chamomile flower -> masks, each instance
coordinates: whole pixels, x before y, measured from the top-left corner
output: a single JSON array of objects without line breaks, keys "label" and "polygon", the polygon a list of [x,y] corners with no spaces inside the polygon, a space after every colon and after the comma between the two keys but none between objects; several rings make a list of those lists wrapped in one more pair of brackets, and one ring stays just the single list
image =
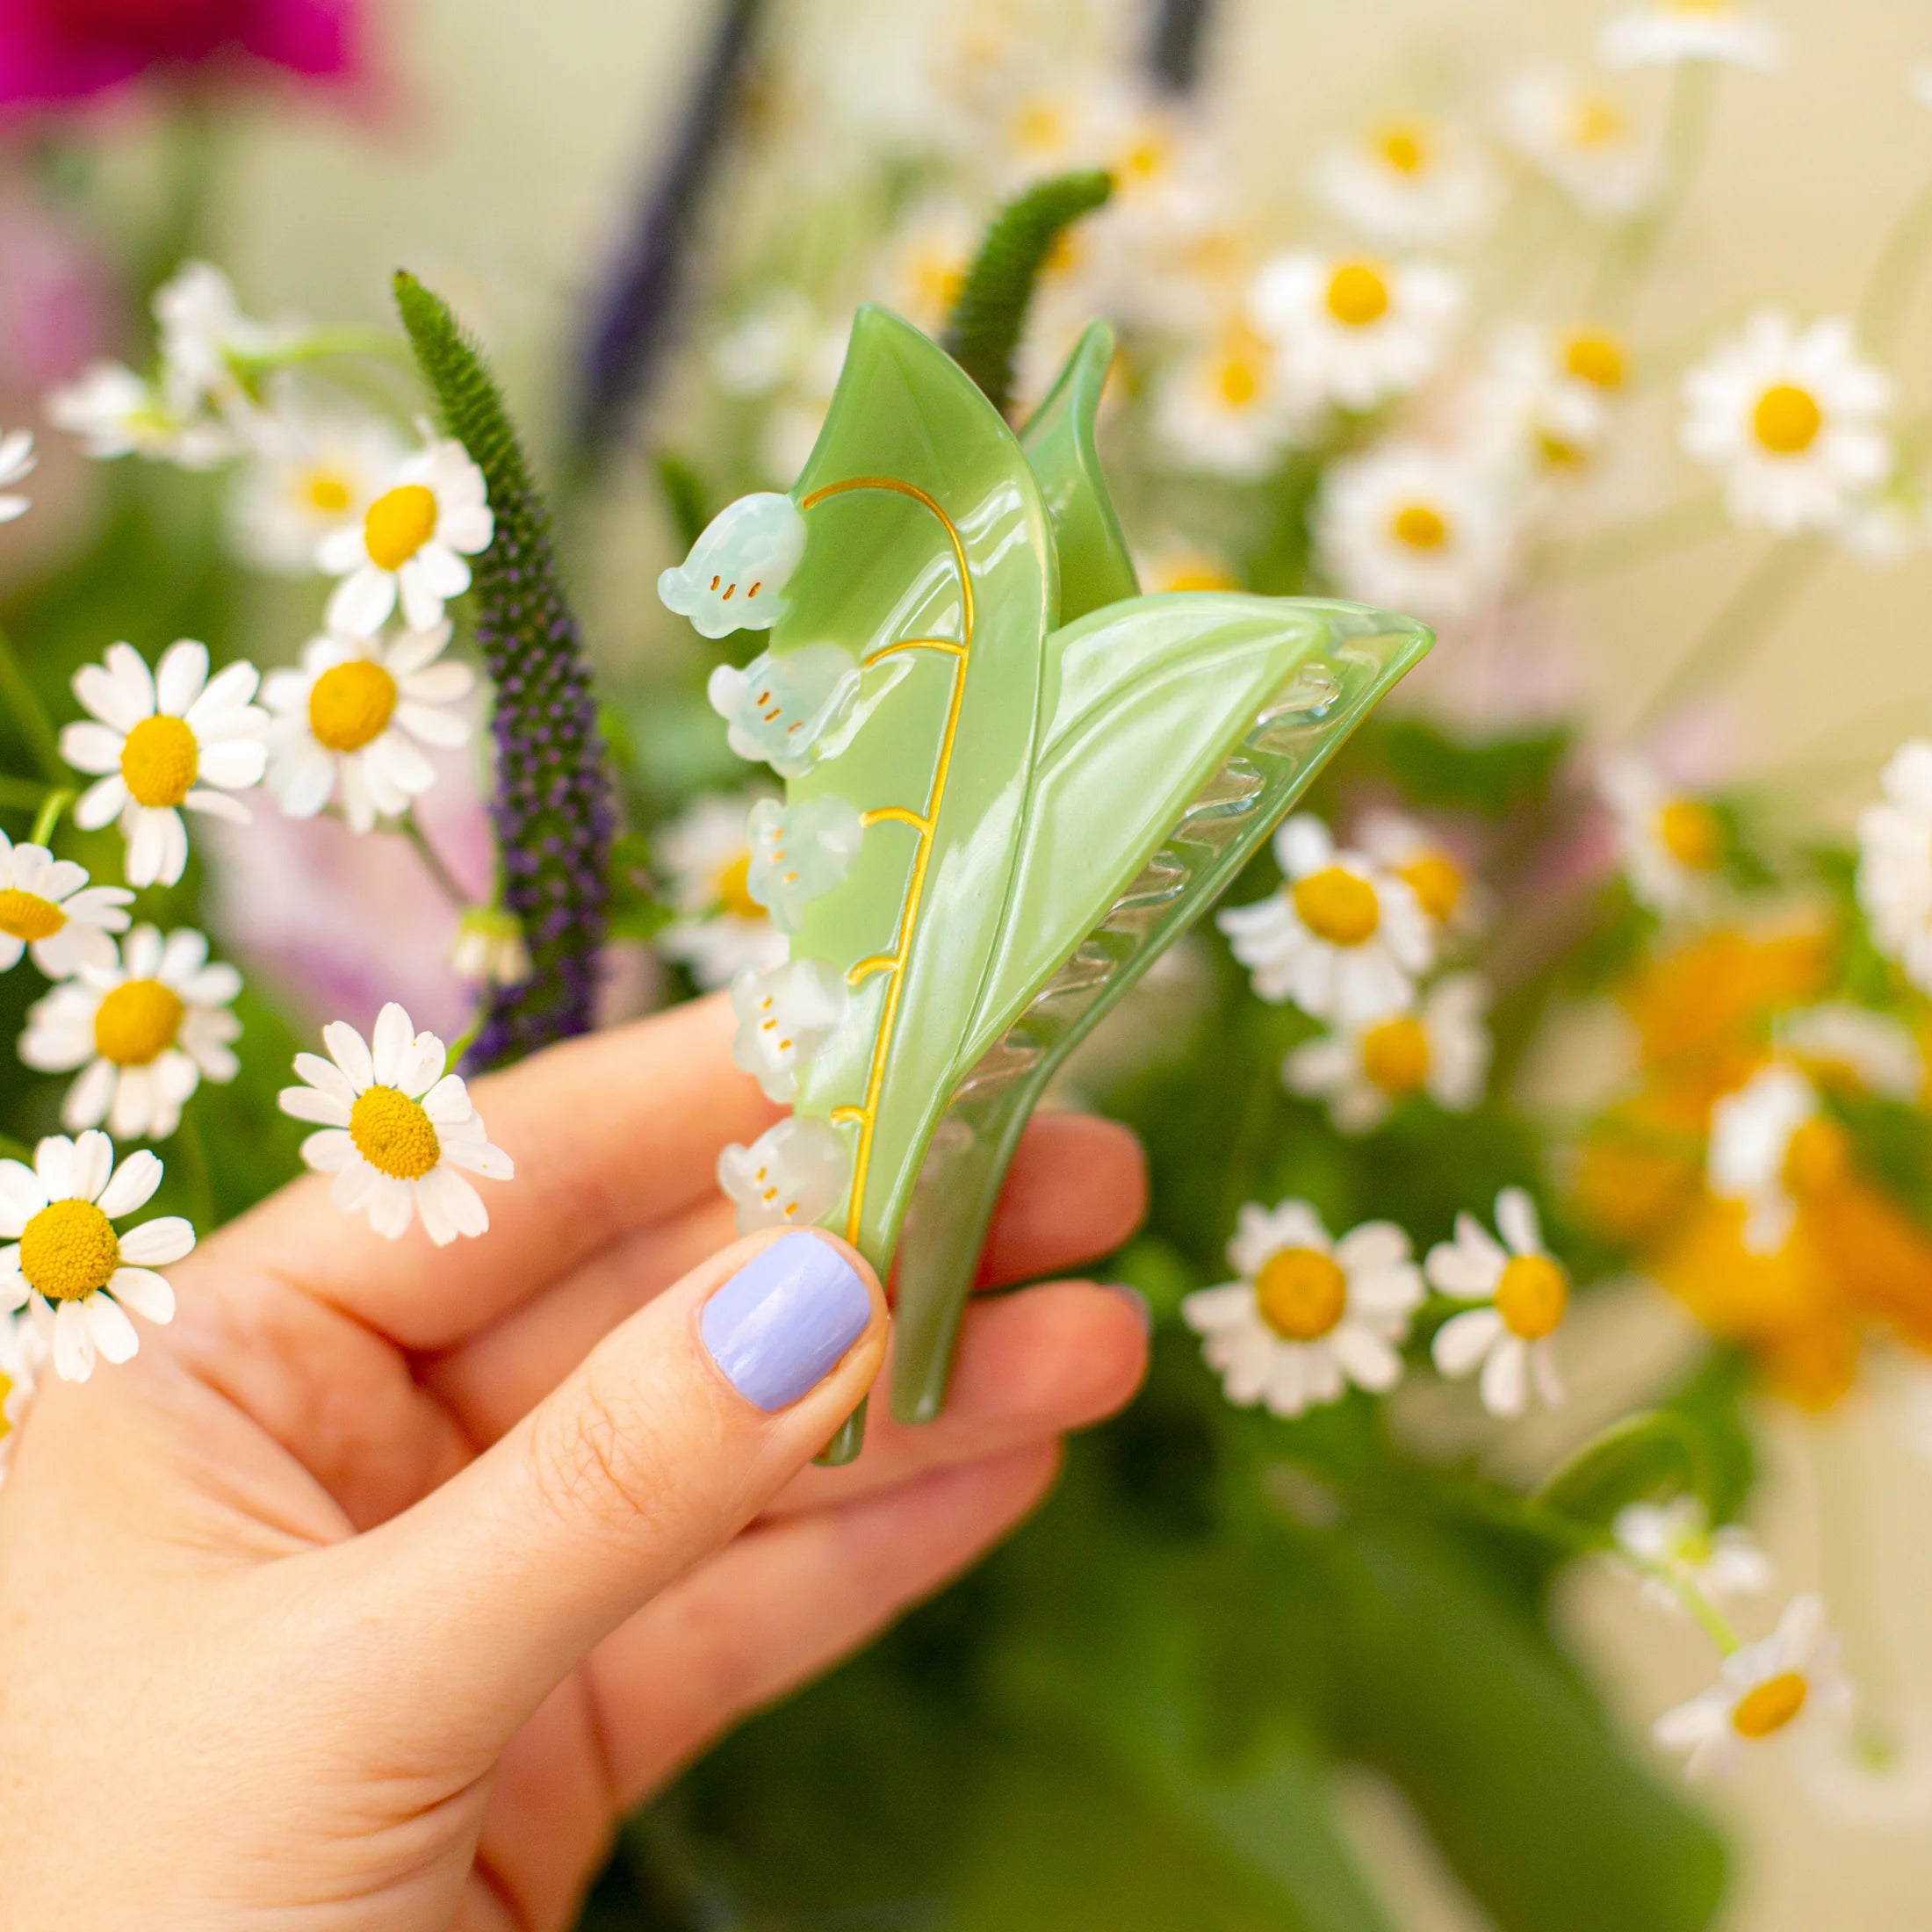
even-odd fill
[{"label": "chamomile flower", "polygon": [[881,267],[882,300],[927,334],[937,337],[951,315],[977,249],[984,224],[962,201],[935,198],[913,206],[888,245]]},{"label": "chamomile flower", "polygon": [[462,914],[449,954],[450,967],[461,978],[476,984],[507,986],[521,985],[530,978],[533,968],[522,922],[515,912],[501,905],[467,907]]},{"label": "chamomile flower", "polygon": [[32,432],[25,430],[0,433],[0,523],[21,517],[31,506],[29,498],[12,491],[11,487],[23,481],[36,467]]},{"label": "chamomile flower", "polygon": [[230,509],[236,547],[248,560],[265,570],[299,575],[314,571],[321,543],[360,522],[405,458],[405,447],[386,422],[371,415],[354,415],[291,400],[278,406],[266,421],[258,447],[237,478]]},{"label": "chamomile flower", "polygon": [[1706,1174],[1712,1194],[1743,1204],[1747,1211],[1742,1234],[1745,1247],[1755,1253],[1774,1253],[1784,1245],[1804,1200],[1841,1184],[1849,1169],[1851,1155],[1846,1130],[1824,1110],[1816,1088],[1793,1065],[1775,1061],[1758,1071],[1741,1088],[1719,1099],[1712,1109]]},{"label": "chamomile flower", "polygon": [[1774,1024],[1773,1037],[1779,1052],[1798,1066],[1818,1089],[1874,1095],[1909,1102],[1923,1094],[1926,1082],[1926,1059],[1910,1027],[1893,1017],[1844,1002],[1830,1002],[1780,1015]]},{"label": "chamomile flower", "polygon": [[1395,249],[1443,246],[1462,241],[1482,227],[1494,213],[1496,200],[1495,172],[1479,148],[1462,132],[1420,118],[1386,122],[1320,159],[1314,176],[1316,193],[1332,212],[1380,245]]},{"label": "chamomile flower", "polygon": [[1270,472],[1308,419],[1308,410],[1285,380],[1275,343],[1244,313],[1225,315],[1200,347],[1168,371],[1161,382],[1154,406],[1153,427],[1164,449],[1178,465],[1240,480],[1254,480]]},{"label": "chamomile flower", "polygon": [[1686,915],[1709,906],[1729,843],[1723,823],[1707,802],[1666,782],[1651,766],[1637,757],[1626,755],[1610,761],[1602,775],[1601,789],[1614,818],[1619,854],[1631,894],[1646,908],[1661,915]]},{"label": "chamomile flower", "polygon": [[91,1375],[97,1355],[115,1364],[135,1355],[140,1340],[127,1311],[161,1325],[172,1320],[174,1291],[157,1269],[184,1258],[195,1245],[193,1228],[180,1217],[159,1217],[120,1233],[112,1224],[147,1204],[163,1178],[163,1164],[150,1150],[138,1150],[116,1165],[112,1143],[105,1134],[90,1130],[75,1139],[50,1135],[38,1143],[32,1168],[18,1161],[0,1161],[0,1237],[12,1244],[0,1248],[0,1311],[26,1309],[61,1380],[84,1381]]},{"label": "chamomile flower", "polygon": [[1611,408],[1627,380],[1627,355],[1618,337],[1594,328],[1553,334],[1523,323],[1501,329],[1490,346],[1487,367],[1473,392],[1478,437],[1494,449],[1503,465],[1539,480],[1578,475],[1591,465],[1611,421]]},{"label": "chamomile flower", "polygon": [[262,695],[273,717],[265,784],[291,818],[313,818],[334,797],[354,831],[368,832],[380,818],[401,815],[434,784],[436,772],[423,748],[450,748],[468,743],[472,724],[461,709],[475,682],[469,667],[441,659],[452,631],[446,617],[424,631],[405,631],[391,640],[337,631],[317,636],[305,648],[300,667],[270,672]]},{"label": "chamomile flower", "polygon": [[1410,1004],[1416,980],[1432,962],[1433,943],[1428,920],[1412,889],[1358,851],[1337,849],[1328,826],[1305,812],[1287,818],[1275,834],[1272,849],[1285,876],[1282,888],[1262,902],[1221,911],[1215,917],[1237,960],[1251,970],[1257,997],[1276,1005],[1291,1000],[1314,1017],[1360,1026]]},{"label": "chamomile flower", "polygon": [[74,819],[82,829],[97,830],[119,818],[127,845],[126,869],[128,883],[136,888],[177,883],[185,868],[189,843],[182,809],[248,824],[248,808],[226,794],[256,785],[265,772],[267,713],[253,703],[260,673],[249,663],[234,663],[210,677],[207,648],[198,641],[181,640],[169,646],[155,670],[126,642],[109,645],[104,665],[85,665],[72,679],[75,694],[93,721],[68,724],[60,736],[61,754],[80,772],[101,775],[76,804]]},{"label": "chamomile flower", "polygon": [[1501,98],[1498,131],[1508,147],[1589,214],[1611,218],[1628,216],[1641,204],[1650,180],[1650,158],[1647,144],[1639,138],[1623,102],[1591,82],[1580,81],[1555,69],[1524,73],[1507,86]]},{"label": "chamomile flower", "polygon": [[1892,471],[1892,448],[1884,423],[1893,397],[1891,379],[1859,356],[1850,321],[1831,317],[1801,329],[1785,314],[1765,309],[1750,317],[1740,335],[1689,372],[1684,380],[1682,441],[1687,452],[1719,473],[1729,513],[1738,523],[1784,534],[1834,528]]},{"label": "chamomile flower", "polygon": [[1424,1265],[1430,1285],[1446,1296],[1488,1304],[1451,1316],[1438,1331],[1431,1346],[1436,1366],[1445,1377],[1462,1378],[1481,1366],[1481,1393],[1485,1408],[1498,1417],[1513,1417],[1524,1412],[1532,1389],[1546,1404],[1559,1404],[1564,1397],[1552,1338],[1568,1310],[1569,1274],[1544,1248],[1537,1210],[1526,1191],[1510,1186],[1497,1196],[1496,1212],[1500,1244],[1470,1213],[1459,1214],[1453,1240],[1431,1247]]},{"label": "chamomile flower", "polygon": [[1280,1069],[1285,1087],[1293,1093],[1327,1099],[1335,1125],[1344,1133],[1362,1134],[1379,1125],[1394,1107],[1415,1095],[1424,1094],[1448,1113],[1467,1113],[1481,1100],[1492,1048],[1485,1019],[1489,990],[1474,974],[1449,975],[1424,992],[1414,1008],[1385,1015],[1363,1026],[1343,1027],[1291,1049]]},{"label": "chamomile flower", "polygon": [[1640,5],[1607,23],[1597,38],[1597,54],[1608,66],[1675,65],[1687,61],[1713,61],[1770,72],[1781,62],[1784,37],[1770,24],[1749,13],[1735,0],[1647,0]]},{"label": "chamomile flower", "polygon": [[[1712,1527],[1705,1503],[1695,1496],[1683,1496],[1662,1504],[1633,1503],[1618,1512],[1611,1527],[1618,1547],[1653,1572],[1660,1568],[1690,1585],[1713,1604],[1761,1593],[1769,1588],[1774,1575],[1771,1564],[1749,1532],[1734,1524]],[[1646,1600],[1662,1609],[1682,1614],[1684,1604],[1667,1582],[1653,1574],[1644,1576],[1642,1593]]]},{"label": "chamomile flower", "polygon": [[273,357],[298,340],[299,331],[256,321],[244,314],[231,280],[221,270],[204,261],[190,261],[155,292],[152,302],[160,354],[162,392],[173,411],[184,416],[211,408],[226,415],[250,415],[254,408],[237,364]]},{"label": "chamomile flower", "polygon": [[25,1420],[39,1381],[51,1359],[50,1347],[31,1319],[18,1314],[0,1314],[0,1483],[4,1481],[18,1431]]},{"label": "chamomile flower", "polygon": [[1463,298],[1460,285],[1449,271],[1423,261],[1395,263],[1367,257],[1333,257],[1298,251],[1265,263],[1256,279],[1251,306],[1258,325],[1278,342],[1286,386],[1299,399],[1362,412],[1417,388],[1439,364]]},{"label": "chamomile flower", "polygon": [[1324,479],[1316,509],[1316,540],[1324,567],[1345,595],[1413,612],[1431,622],[1467,616],[1497,592],[1509,562],[1512,534],[1506,509],[1491,482],[1462,459],[1411,443],[1392,443],[1332,465]]},{"label": "chamomile flower", "polygon": [[1879,779],[1883,799],[1863,809],[1857,821],[1859,855],[1856,890],[1878,948],[1899,963],[1907,978],[1922,991],[1932,992],[1932,741],[1915,739],[1900,746],[1888,761]]},{"label": "chamomile flower", "polygon": [[1185,1321],[1204,1337],[1203,1358],[1222,1378],[1227,1400],[1244,1407],[1263,1402],[1276,1416],[1289,1417],[1341,1398],[1351,1384],[1378,1394],[1395,1387],[1403,1373],[1400,1349],[1424,1292],[1406,1233],[1389,1222],[1363,1223],[1335,1241],[1308,1202],[1290,1200],[1270,1210],[1252,1202],[1242,1206],[1227,1257],[1240,1279],[1188,1294],[1180,1306]]},{"label": "chamomile flower", "polygon": [[814,960],[794,960],[773,969],[743,969],[732,982],[730,998],[738,1023],[732,1050],[735,1063],[755,1078],[769,1099],[789,1105],[798,1097],[798,1076],[844,1020],[851,1002],[845,976]]},{"label": "chamomile flower", "polygon": [[177,928],[164,939],[156,927],[144,924],[133,929],[119,956],[53,989],[32,1007],[18,1051],[25,1064],[49,1074],[81,1070],[61,1105],[61,1123],[74,1130],[105,1123],[117,1138],[166,1139],[177,1128],[183,1106],[204,1077],[219,1084],[233,1080],[240,1066],[231,1047],[242,1027],[230,1009],[242,982],[233,965],[209,962],[207,938],[193,928]]},{"label": "chamomile flower", "polygon": [[1424,824],[1402,812],[1383,808],[1365,814],[1356,829],[1356,842],[1376,862],[1410,886],[1425,913],[1443,937],[1466,936],[1480,928],[1483,914],[1481,897],[1463,859],[1439,836]]},{"label": "chamomile flower", "polygon": [[747,1234],[769,1226],[807,1226],[822,1221],[845,1194],[850,1178],[851,1158],[845,1138],[824,1120],[796,1115],[781,1121],[748,1146],[732,1143],[720,1152],[717,1170],[720,1188],[734,1204],[739,1234]]},{"label": "chamomile flower", "polygon": [[322,1030],[330,1059],[300,1053],[293,1064],[304,1085],[282,1090],[278,1099],[283,1113],[321,1126],[302,1143],[302,1157],[311,1168],[334,1175],[330,1198],[343,1212],[365,1213],[375,1233],[399,1239],[418,1215],[430,1240],[438,1246],[488,1230],[485,1203],[459,1169],[497,1181],[514,1178],[511,1157],[491,1143],[460,1076],[446,1072],[445,1044],[431,1033],[415,1031],[405,1009],[392,1001],[379,1013],[371,1042],[344,1021],[332,1022]]},{"label": "chamomile flower", "polygon": [[755,855],[747,818],[755,800],[778,804],[753,793],[728,797],[712,793],[696,797],[678,818],[653,834],[667,899],[678,917],[654,941],[661,954],[686,966],[701,988],[711,991],[729,985],[743,970],[775,968],[788,957],[788,941],[749,886]]},{"label": "chamomile flower", "polygon": [[387,622],[400,601],[405,622],[412,631],[429,631],[443,620],[445,602],[469,589],[472,575],[467,559],[488,549],[495,532],[483,473],[459,441],[427,439],[426,445],[397,465],[360,518],[323,537],[316,552],[320,569],[342,580],[329,602],[327,620],[329,629],[371,636]]},{"label": "chamomile flower", "polygon": [[112,964],[116,952],[112,936],[127,928],[133,892],[117,886],[89,886],[87,871],[73,861],[55,860],[47,847],[25,843],[16,846],[0,832],[0,972],[12,968],[28,950],[37,968],[51,979],[63,979],[86,967]]},{"label": "chamomile flower", "polygon": [[1687,1775],[1698,1777],[1727,1770],[1748,1747],[1796,1734],[1800,1727],[1843,1717],[1851,1704],[1851,1689],[1839,1665],[1839,1643],[1827,1629],[1822,1603],[1808,1594],[1791,1602],[1771,1637],[1738,1648],[1725,1659],[1717,1685],[1663,1715],[1654,1727],[1654,1738],[1662,1748],[1687,1755]]},{"label": "chamomile flower", "polygon": [[232,428],[220,420],[199,418],[177,411],[153,384],[121,363],[98,359],[90,364],[75,381],[54,388],[46,398],[47,418],[56,427],[78,437],[87,456],[106,461],[134,454],[196,471],[212,468],[238,455],[243,444]]}]

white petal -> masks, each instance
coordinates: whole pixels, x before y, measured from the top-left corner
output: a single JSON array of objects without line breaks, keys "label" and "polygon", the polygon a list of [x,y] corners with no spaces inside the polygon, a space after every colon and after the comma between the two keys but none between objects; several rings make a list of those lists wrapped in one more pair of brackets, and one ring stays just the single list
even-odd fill
[{"label": "white petal", "polygon": [[124,734],[98,723],[77,722],[65,725],[61,732],[59,746],[61,757],[77,770],[90,774],[106,774],[119,771],[125,741]]},{"label": "white petal", "polygon": [[229,664],[213,676],[187,714],[188,720],[201,737],[225,738],[230,730],[258,728],[262,719],[236,718],[234,714],[248,710],[259,687],[260,674],[255,666],[243,661]]},{"label": "white petal", "polygon": [[261,782],[267,768],[267,747],[262,741],[252,739],[237,739],[209,745],[201,751],[198,776],[207,784],[230,790],[247,789]]},{"label": "white petal", "polygon": [[357,1095],[357,1090],[344,1073],[333,1063],[306,1052],[296,1055],[293,1064],[295,1071],[299,1078],[320,1091],[338,1099],[345,1110],[351,1107]]},{"label": "white petal", "polygon": [[299,1121],[343,1129],[348,1128],[351,1116],[351,1103],[307,1085],[286,1087],[278,1093],[278,1106],[281,1112]]},{"label": "white petal", "polygon": [[1497,1227],[1512,1251],[1519,1254],[1542,1252],[1542,1237],[1538,1215],[1532,1200],[1523,1188],[1511,1186],[1502,1191],[1496,1200]]},{"label": "white petal", "polygon": [[329,600],[326,620],[331,628],[364,637],[374,636],[387,620],[394,607],[396,593],[395,578],[369,564],[345,577]]},{"label": "white petal", "polygon": [[330,1128],[306,1136],[300,1145],[301,1157],[307,1165],[319,1171],[342,1174],[353,1172],[361,1161],[350,1136],[345,1129]]},{"label": "white petal", "polygon": [[322,1037],[330,1056],[346,1076],[357,1094],[376,1083],[372,1058],[368,1046],[357,1030],[345,1022],[335,1021],[324,1027]]},{"label": "white petal", "polygon": [[109,1292],[123,1305],[150,1322],[163,1325],[172,1320],[177,1307],[172,1287],[165,1277],[148,1268],[126,1266],[117,1269],[108,1282]]},{"label": "white petal", "polygon": [[205,644],[191,640],[181,640],[172,645],[162,656],[155,674],[157,711],[168,715],[183,717],[202,693],[207,680],[209,655]]},{"label": "white petal", "polygon": [[112,823],[121,812],[127,802],[128,797],[125,782],[117,770],[85,790],[73,808],[76,825],[83,830],[97,830]]},{"label": "white petal", "polygon": [[191,1224],[183,1216],[163,1216],[141,1224],[122,1236],[119,1245],[123,1258],[141,1266],[163,1266],[180,1260],[192,1251],[196,1236]]},{"label": "white petal", "polygon": [[372,1063],[375,1084],[393,1088],[399,1085],[415,1040],[415,1029],[407,1011],[398,1003],[389,1001],[380,1010],[372,1035]]},{"label": "white petal", "polygon": [[443,1079],[448,1053],[443,1042],[435,1035],[426,1031],[416,1034],[403,1056],[396,1085],[409,1098],[421,1100]]},{"label": "white petal", "polygon": [[479,1174],[487,1179],[503,1180],[514,1179],[515,1169],[510,1156],[491,1143],[464,1139],[446,1139],[443,1143],[442,1152],[443,1162]]},{"label": "white petal", "polygon": [[375,1185],[371,1190],[364,1205],[372,1230],[387,1239],[399,1239],[407,1232],[415,1211],[415,1193],[410,1184],[391,1176],[375,1173]]},{"label": "white petal", "polygon": [[140,1150],[124,1157],[97,1200],[98,1208],[112,1220],[122,1218],[144,1206],[158,1187],[163,1174],[162,1162],[149,1150]]},{"label": "white petal", "polygon": [[1511,1334],[1504,1336],[1490,1352],[1481,1378],[1481,1395],[1485,1407],[1496,1417],[1513,1417],[1522,1413],[1527,1400],[1527,1351],[1520,1337]]},{"label": "white petal", "polygon": [[54,1312],[54,1366],[61,1379],[72,1381],[85,1381],[91,1376],[95,1360],[95,1350],[87,1318],[79,1302],[63,1301]]},{"label": "white petal", "polygon": [[1438,1368],[1445,1376],[1460,1377],[1470,1372],[1505,1330],[1502,1316],[1493,1308],[1476,1308],[1455,1316],[1444,1323],[1435,1335],[1431,1352]]},{"label": "white petal", "polygon": [[463,1078],[451,1072],[439,1079],[422,1098],[422,1103],[432,1121],[445,1128],[470,1121],[474,1112]]},{"label": "white petal", "polygon": [[140,1339],[127,1315],[107,1294],[97,1293],[88,1295],[81,1304],[85,1312],[91,1337],[100,1354],[111,1363],[121,1363],[132,1359],[138,1352]]},{"label": "white petal", "polygon": [[68,1197],[95,1202],[107,1184],[113,1167],[113,1147],[108,1136],[96,1129],[79,1134],[75,1143],[69,1177]]}]

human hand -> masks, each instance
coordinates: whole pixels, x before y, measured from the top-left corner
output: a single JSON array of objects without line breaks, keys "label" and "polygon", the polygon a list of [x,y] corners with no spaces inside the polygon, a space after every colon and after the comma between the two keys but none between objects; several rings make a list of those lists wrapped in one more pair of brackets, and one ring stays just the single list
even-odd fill
[{"label": "human hand", "polygon": [[[0,1490],[0,1925],[8,1932],[162,1932],[300,1925],[306,1932],[543,1932],[568,1924],[619,1815],[731,1723],[825,1667],[970,1561],[1034,1506],[1053,1479],[1058,1436],[1125,1402],[1145,1366],[1144,1323],[1124,1294],[1063,1281],[977,1305],[964,1324],[951,1404],[937,1423],[905,1430],[875,1411],[864,1456],[842,1470],[806,1467],[876,1376],[889,1345],[883,1300],[869,1270],[828,1235],[767,1234],[737,1241],[712,1177],[718,1148],[768,1126],[774,1110],[729,1063],[730,1011],[716,998],[548,1052],[474,1089],[493,1137],[515,1158],[516,1182],[491,1193],[488,1238],[436,1250],[418,1230],[392,1244],[330,1207],[324,1178],[297,1181],[172,1270],[180,1314],[129,1362],[82,1386],[44,1381]],[[1133,1229],[1145,1197],[1139,1152],[1125,1131],[1088,1118],[1042,1116],[1025,1138],[982,1264],[988,1282],[1010,1282],[1107,1252]],[[814,1306],[823,1378],[785,1407],[760,1408],[814,1370],[767,1351],[750,1372],[702,1308],[756,1256]]]}]

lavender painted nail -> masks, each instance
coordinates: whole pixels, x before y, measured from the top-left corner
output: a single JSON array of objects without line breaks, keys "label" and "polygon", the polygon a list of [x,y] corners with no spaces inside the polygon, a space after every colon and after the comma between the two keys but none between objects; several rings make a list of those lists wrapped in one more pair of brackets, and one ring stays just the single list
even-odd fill
[{"label": "lavender painted nail", "polygon": [[706,1347],[734,1388],[761,1410],[775,1411],[799,1399],[825,1376],[864,1330],[870,1317],[870,1298],[863,1279],[833,1244],[803,1231],[787,1235],[760,1252],[711,1297],[702,1311],[699,1331]]}]

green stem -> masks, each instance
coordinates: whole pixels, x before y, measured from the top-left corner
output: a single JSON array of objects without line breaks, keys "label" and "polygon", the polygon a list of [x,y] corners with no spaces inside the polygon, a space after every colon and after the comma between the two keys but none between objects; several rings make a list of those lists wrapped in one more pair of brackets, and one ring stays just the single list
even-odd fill
[{"label": "green stem", "polygon": [[438,887],[459,913],[472,909],[471,897],[455,878],[431,844],[412,813],[404,821],[400,828],[415,847]]},{"label": "green stem", "polygon": [[1629,730],[1631,737],[1640,737],[1677,706],[1692,690],[1737,670],[1763,640],[1767,630],[1830,554],[1827,546],[1816,538],[1778,543],[1738,587],[1695,644],[1644,705]]},{"label": "green stem", "polygon": [[1698,1587],[1682,1571],[1669,1564],[1637,1556],[1618,1544],[1615,1553],[1624,1563],[1669,1590],[1704,1629],[1726,1657],[1741,1647],[1741,1641],[1734,1629]]},{"label": "green stem", "polygon": [[342,328],[316,330],[284,347],[257,354],[230,353],[227,360],[237,377],[251,386],[277,370],[316,361],[350,357],[373,358],[393,363],[414,371],[415,364],[407,342],[396,335],[378,330]]},{"label": "green stem", "polygon": [[198,1237],[205,1238],[219,1225],[220,1217],[214,1191],[212,1167],[198,1121],[191,1111],[184,1113],[175,1137],[175,1151],[195,1210],[191,1217]]},{"label": "green stem", "polygon": [[17,651],[4,626],[0,626],[0,700],[14,718],[27,748],[44,775],[55,786],[63,785],[70,775],[59,750],[58,738],[26,674]]},{"label": "green stem", "polygon": [[1529,558],[1525,573],[1532,581],[1594,575],[1645,563],[1720,533],[1727,526],[1720,500],[1711,495],[1632,518],[1566,542],[1547,544]]},{"label": "green stem", "polygon": [[1676,70],[1656,181],[1641,210],[1623,227],[1607,251],[1585,312],[1592,314],[1627,311],[1663,237],[1686,200],[1714,125],[1717,89],[1716,64],[1709,61],[1684,61]]},{"label": "green stem", "polygon": [[1885,357],[1895,349],[1912,296],[1932,243],[1932,184],[1928,184],[1907,205],[1893,226],[1872,268],[1856,313],[1858,332],[1865,346],[1874,354]]},{"label": "green stem", "polygon": [[36,816],[28,842],[44,847],[50,845],[53,833],[63,811],[73,801],[76,795],[73,789],[55,788],[48,791]]}]

